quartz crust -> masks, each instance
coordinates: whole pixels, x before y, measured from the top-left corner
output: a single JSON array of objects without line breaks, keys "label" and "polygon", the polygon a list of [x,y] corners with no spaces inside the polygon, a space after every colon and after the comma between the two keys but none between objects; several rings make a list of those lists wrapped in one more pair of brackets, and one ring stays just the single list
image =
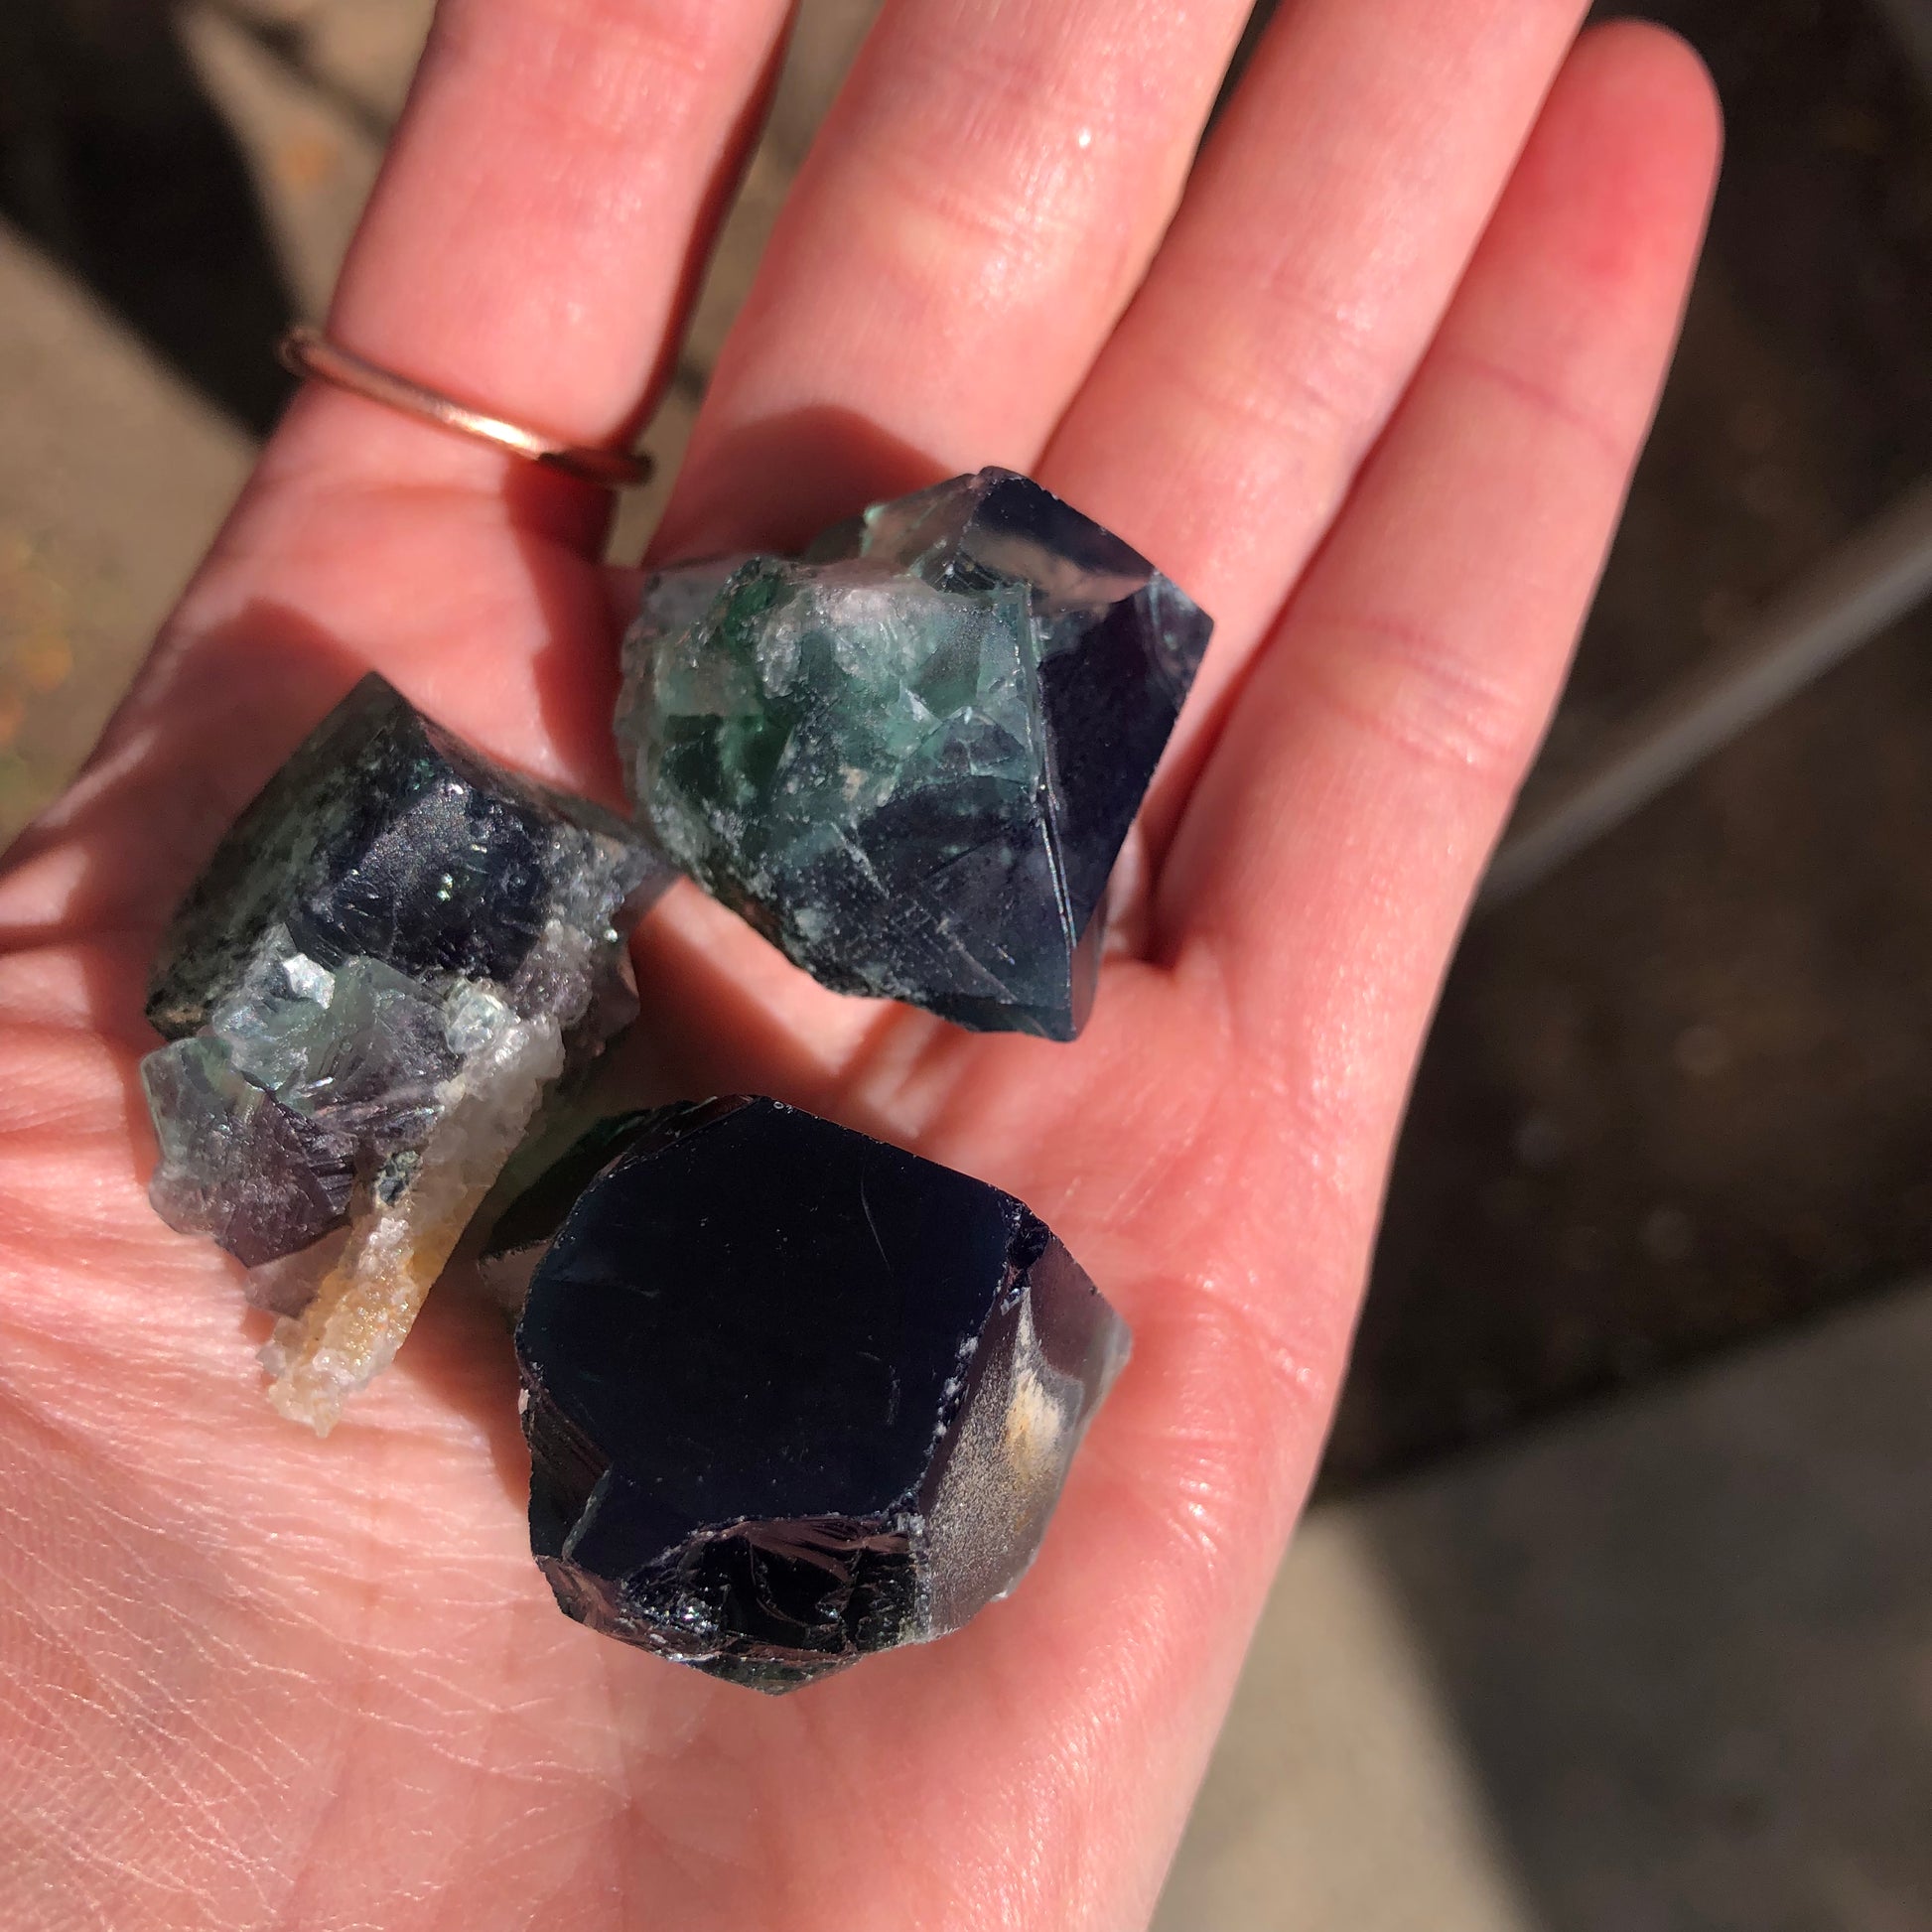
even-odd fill
[{"label": "quartz crust", "polygon": [[866,1653],[944,1635],[1015,1585],[1034,1557],[1083,1430],[1128,1353],[1127,1329],[1059,1242],[1019,1200],[967,1176],[767,1099],[732,1098],[608,1121],[515,1202],[489,1237],[482,1265],[500,1295],[528,1294],[516,1337],[532,1465],[531,1546],[565,1611],[606,1634],[742,1684],[779,1693],[849,1665]]},{"label": "quartz crust", "polygon": [[170,1042],[143,1061],[142,1077],[161,1150],[150,1198],[170,1226],[208,1235],[249,1268],[249,1297],[281,1316],[263,1355],[276,1408],[326,1434],[346,1398],[392,1358],[432,1284],[555,1081],[590,1060],[637,1009],[622,933],[668,875],[623,825],[590,805],[543,790],[481,757],[370,675],[323,722],[234,824],[169,926],[153,974],[147,1016]]},{"label": "quartz crust", "polygon": [[1126,544],[1022,475],[991,468],[883,504],[825,534],[799,562],[768,555],[719,559],[662,570],[649,580],[627,645],[617,729],[639,818],[672,860],[829,987],[916,1004],[963,1026],[1072,1038],[1086,1020],[1097,972],[1107,881],[1206,646],[1212,622],[1180,590]]}]

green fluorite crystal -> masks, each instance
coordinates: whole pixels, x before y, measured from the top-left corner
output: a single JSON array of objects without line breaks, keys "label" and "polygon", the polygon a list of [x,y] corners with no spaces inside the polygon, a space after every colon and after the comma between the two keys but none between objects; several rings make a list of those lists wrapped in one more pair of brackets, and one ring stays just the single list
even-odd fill
[{"label": "green fluorite crystal", "polygon": [[669,857],[829,986],[915,1003],[963,1025],[1072,1037],[1090,1003],[1108,876],[1206,643],[1209,620],[1130,547],[1024,478],[992,469],[883,505],[828,533],[800,562],[762,555],[684,565],[652,577],[628,641],[618,728],[640,816]]},{"label": "green fluorite crystal", "polygon": [[594,807],[539,788],[478,755],[370,676],[323,722],[237,821],[173,918],[155,965],[147,1014],[168,1042],[143,1061],[142,1074],[160,1149],[150,1199],[171,1226],[208,1235],[248,1267],[250,1298],[284,1316],[264,1357],[276,1376],[270,1397],[286,1413],[326,1431],[345,1399],[392,1356],[431,1283],[557,1079],[589,1061],[637,1009],[622,933],[666,874],[631,830]]}]

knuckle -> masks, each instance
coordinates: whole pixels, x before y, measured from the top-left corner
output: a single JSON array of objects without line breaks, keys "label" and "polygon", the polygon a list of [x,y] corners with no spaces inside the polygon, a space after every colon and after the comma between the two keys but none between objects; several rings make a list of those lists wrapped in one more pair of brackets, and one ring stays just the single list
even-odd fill
[{"label": "knuckle", "polygon": [[1521,683],[1484,661],[1464,640],[1425,622],[1373,613],[1320,619],[1304,641],[1300,656],[1303,685],[1332,713],[1412,759],[1462,777],[1484,793],[1512,790],[1540,736],[1543,710]]}]

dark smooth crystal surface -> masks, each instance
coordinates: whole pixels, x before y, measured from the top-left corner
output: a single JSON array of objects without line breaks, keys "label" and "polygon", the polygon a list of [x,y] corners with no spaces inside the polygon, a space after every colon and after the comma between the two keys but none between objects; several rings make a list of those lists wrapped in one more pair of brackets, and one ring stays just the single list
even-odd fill
[{"label": "dark smooth crystal surface", "polygon": [[323,722],[239,818],[173,918],[155,966],[147,1014],[171,1043],[146,1058],[142,1072],[161,1150],[150,1198],[173,1227],[209,1235],[254,1271],[254,1298],[293,1317],[334,1288],[307,1334],[279,1330],[270,1364],[286,1371],[306,1357],[320,1379],[282,1405],[325,1428],[342,1393],[385,1360],[468,1218],[556,1078],[593,1054],[636,1010],[621,930],[665,872],[628,828],[593,807],[537,788],[473,752],[371,675]]},{"label": "dark smooth crystal surface", "polygon": [[991,468],[883,504],[825,534],[803,560],[733,558],[677,567],[652,577],[628,641],[618,728],[640,816],[673,860],[829,986],[915,1003],[965,1026],[1073,1037],[1092,999],[1108,878],[1203,653],[1212,623],[1186,596],[1128,545],[1025,477]]},{"label": "dark smooth crystal surface", "polygon": [[1085,1425],[1127,1353],[1127,1330],[1054,1236],[1017,1199],[967,1176],[769,1100],[734,1098],[611,1121],[508,1210],[489,1239],[483,1269],[529,1289],[517,1336],[532,1463],[531,1545],[565,1611],[605,1633],[740,1683],[779,1692],[848,1665],[865,1653],[945,1634],[1013,1586],[1032,1560]]}]

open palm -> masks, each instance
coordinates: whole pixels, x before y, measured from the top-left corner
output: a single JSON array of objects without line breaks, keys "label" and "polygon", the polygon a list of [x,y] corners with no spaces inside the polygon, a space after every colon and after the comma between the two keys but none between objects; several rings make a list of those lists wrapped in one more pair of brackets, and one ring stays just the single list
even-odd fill
[{"label": "open palm", "polygon": [[[1136,1327],[1136,1357],[1097,1423],[1035,1572],[962,1634],[773,1702],[621,1648],[559,1617],[526,1550],[512,1360],[500,1327],[449,1295],[327,1444],[279,1421],[261,1401],[233,1265],[158,1223],[142,1193],[153,1151],[135,1080],[145,967],[166,914],[237,807],[362,668],[377,666],[431,716],[552,782],[614,794],[609,719],[624,579],[602,568],[599,493],[332,391],[300,398],[80,784],[17,845],[0,886],[0,1909],[9,1926],[819,1928],[1130,1927],[1148,1912],[1330,1413],[1407,1078],[1458,919],[1561,677],[1664,365],[1710,184],[1715,116],[1696,63],[1650,29],[1605,28],[1573,49],[1578,0],[1289,0],[1190,173],[1245,0],[891,0],[797,186],[720,367],[658,545],[665,555],[795,540],[868,499],[990,462],[1026,470],[1142,548],[1220,620],[1212,651],[1136,835],[1118,950],[1078,1044],[959,1035],[915,1013],[828,996],[686,886],[647,919],[635,948],[645,1010],[633,1073],[657,1092],[770,1091],[999,1182],[1038,1207]],[[622,434],[647,406],[774,58],[780,0],[448,0],[331,318],[340,341],[448,391],[585,442]]]}]

